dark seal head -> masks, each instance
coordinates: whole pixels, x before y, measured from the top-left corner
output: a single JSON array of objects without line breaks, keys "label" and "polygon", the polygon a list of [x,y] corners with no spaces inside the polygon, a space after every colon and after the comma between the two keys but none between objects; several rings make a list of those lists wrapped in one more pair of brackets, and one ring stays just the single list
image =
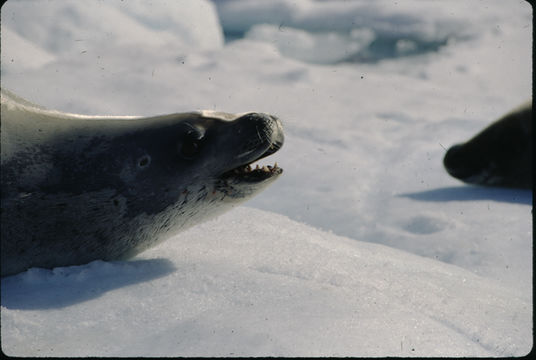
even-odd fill
[{"label": "dark seal head", "polygon": [[474,137],[465,143],[452,146],[447,152],[443,160],[445,168],[450,175],[456,178],[468,183],[481,185],[532,189],[532,121],[532,102],[528,102],[512,112],[504,116],[486,128]]},{"label": "dark seal head", "polygon": [[220,214],[256,194],[277,178],[283,171],[277,165],[252,168],[251,163],[274,153],[283,145],[284,137],[280,119],[260,112],[237,115],[207,111],[148,117],[104,117],[69,114],[46,110],[35,106],[7,91],[2,90],[1,125],[1,275],[13,274],[32,267],[53,267],[87,263],[95,259],[110,260],[128,258],[190,226]]}]

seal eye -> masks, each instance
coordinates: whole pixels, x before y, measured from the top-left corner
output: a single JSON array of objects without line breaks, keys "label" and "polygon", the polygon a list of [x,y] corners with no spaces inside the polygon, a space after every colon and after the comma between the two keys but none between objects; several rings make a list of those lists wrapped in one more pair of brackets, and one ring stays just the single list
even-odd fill
[{"label": "seal eye", "polygon": [[195,131],[191,131],[187,133],[183,142],[179,144],[178,149],[181,156],[186,159],[191,159],[197,155],[200,152],[203,138],[202,134]]},{"label": "seal eye", "polygon": [[138,161],[138,167],[140,168],[144,168],[148,166],[150,164],[151,160],[150,156],[146,155],[143,155]]}]

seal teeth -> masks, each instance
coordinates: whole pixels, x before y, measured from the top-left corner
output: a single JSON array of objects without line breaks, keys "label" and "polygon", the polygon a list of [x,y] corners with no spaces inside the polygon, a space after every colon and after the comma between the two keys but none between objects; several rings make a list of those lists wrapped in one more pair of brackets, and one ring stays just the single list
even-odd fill
[{"label": "seal teeth", "polygon": [[259,175],[263,173],[266,174],[274,174],[279,172],[280,170],[277,163],[275,163],[272,165],[263,165],[255,164],[255,169],[251,163],[236,168],[230,173],[240,176],[247,175],[251,176],[252,175]]}]

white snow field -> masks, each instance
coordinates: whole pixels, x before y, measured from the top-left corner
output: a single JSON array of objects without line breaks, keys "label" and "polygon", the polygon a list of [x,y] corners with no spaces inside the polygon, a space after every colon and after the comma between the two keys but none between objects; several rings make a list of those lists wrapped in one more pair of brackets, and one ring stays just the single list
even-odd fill
[{"label": "white snow field", "polygon": [[218,218],[185,231],[128,261],[102,262],[52,269],[34,269],[1,279],[1,346],[5,355],[22,356],[523,356],[533,347],[532,264],[532,191],[468,186],[450,177],[442,167],[442,157],[449,146],[469,139],[488,124],[532,96],[532,9],[526,1],[320,1],[306,0],[196,1],[8,1],[1,9],[1,85],[35,103],[58,110],[88,114],[149,115],[205,109],[233,112],[260,111],[278,115],[284,123],[286,140],[282,150],[261,162],[277,162],[285,171],[278,181],[257,197]]}]

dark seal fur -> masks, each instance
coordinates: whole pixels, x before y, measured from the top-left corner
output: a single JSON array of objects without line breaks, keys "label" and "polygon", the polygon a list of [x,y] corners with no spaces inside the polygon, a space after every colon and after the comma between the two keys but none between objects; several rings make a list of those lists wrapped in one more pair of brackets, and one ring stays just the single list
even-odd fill
[{"label": "dark seal fur", "polygon": [[532,149],[533,145],[532,132],[532,100],[500,118],[467,142],[453,146],[449,149],[444,157],[444,167],[450,175],[467,183],[480,185],[532,189],[533,184],[532,171]]},{"label": "dark seal fur", "polygon": [[280,120],[273,116],[260,113],[237,115],[207,111],[147,117],[105,117],[76,115],[47,110],[34,105],[2,89],[1,123],[1,276],[17,273],[32,267],[52,267],[82,264],[98,259],[111,260],[128,258],[188,227],[219,214],[256,194],[277,178],[283,171],[276,165],[252,169],[249,164],[277,151],[283,145],[284,137]]}]

